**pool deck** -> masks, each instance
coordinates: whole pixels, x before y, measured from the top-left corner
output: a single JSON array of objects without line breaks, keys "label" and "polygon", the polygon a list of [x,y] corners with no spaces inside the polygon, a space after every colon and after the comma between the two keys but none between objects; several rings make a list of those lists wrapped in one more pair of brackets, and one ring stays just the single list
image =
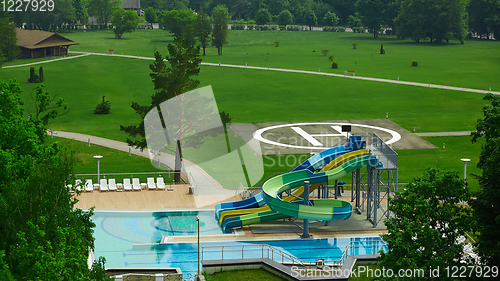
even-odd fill
[{"label": "pool deck", "polygon": [[[201,205],[204,206],[204,196],[194,196],[189,193],[189,185],[185,184],[180,184],[176,185],[170,185],[164,190],[149,190],[143,189],[139,191],[128,191],[118,192],[114,191],[106,192],[100,192],[96,190],[92,192],[85,192],[78,196],[79,201],[76,205],[77,208],[86,209],[93,207],[100,210],[121,209],[136,209],[140,210],[196,208]],[[229,202],[241,200],[239,194],[231,197],[225,196],[220,196],[220,202]],[[214,207],[216,203],[213,203],[205,207]],[[207,198],[209,202],[213,202],[213,198]],[[171,187],[172,191],[167,190]]]}]

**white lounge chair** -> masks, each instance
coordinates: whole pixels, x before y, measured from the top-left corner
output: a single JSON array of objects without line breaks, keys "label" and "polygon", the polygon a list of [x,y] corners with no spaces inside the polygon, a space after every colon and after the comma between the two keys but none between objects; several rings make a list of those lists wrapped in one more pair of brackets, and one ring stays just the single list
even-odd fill
[{"label": "white lounge chair", "polygon": [[126,191],[132,191],[132,186],[129,178],[125,178],[124,180],[123,178],[123,189]]},{"label": "white lounge chair", "polygon": [[132,186],[134,191],[136,190],[140,191],[141,190],[141,186],[139,180],[139,178],[133,178],[132,182]]},{"label": "white lounge chair", "polygon": [[163,190],[165,189],[165,185],[163,177],[158,177],[157,180],[157,188]]},{"label": "white lounge chair", "polygon": [[115,179],[109,179],[108,186],[109,191],[115,191],[117,190],[116,183]]},{"label": "white lounge chair", "polygon": [[93,182],[92,184],[92,179],[87,179],[85,183],[84,191],[88,192],[92,192],[94,189]]},{"label": "white lounge chair", "polygon": [[147,186],[148,190],[156,189],[156,185],[154,181],[154,178],[147,178]]},{"label": "white lounge chair", "polygon": [[100,179],[99,190],[99,191],[103,192],[101,191],[106,191],[110,190],[108,188],[107,180],[105,179]]},{"label": "white lounge chair", "polygon": [[76,179],[74,187],[70,185],[68,186],[72,187],[72,190],[82,191],[83,190],[82,185],[82,181],[80,179]]}]

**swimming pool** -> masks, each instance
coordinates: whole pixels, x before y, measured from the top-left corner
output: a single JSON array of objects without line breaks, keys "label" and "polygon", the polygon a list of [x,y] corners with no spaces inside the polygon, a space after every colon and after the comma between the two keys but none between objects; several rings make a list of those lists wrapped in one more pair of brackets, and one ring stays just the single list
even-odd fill
[{"label": "swimming pool", "polygon": [[[94,233],[95,241],[95,257],[105,256],[107,268],[152,268],[177,267],[181,269],[184,274],[185,280],[189,280],[197,270],[197,243],[165,244],[161,245],[157,244],[163,235],[197,235],[196,215],[200,215],[200,235],[207,235],[215,234],[223,235],[215,220],[213,211],[195,211],[191,212],[144,213],[98,212],[92,217],[97,226]],[[327,260],[336,260],[340,258],[347,245],[352,241],[362,241],[365,246],[356,248],[356,254],[376,254],[378,250],[372,246],[376,241],[380,241],[380,237],[369,237],[367,238],[335,238],[308,240],[283,240],[232,242],[201,243],[199,247],[208,246],[222,246],[267,244],[284,251],[306,262],[312,262],[319,258]],[[205,252],[203,255],[205,260],[221,259],[221,252]],[[235,252],[224,253],[224,259],[233,258],[241,258],[241,252]],[[245,251],[246,258],[253,253]],[[260,251],[256,250],[254,254],[258,257]]]}]

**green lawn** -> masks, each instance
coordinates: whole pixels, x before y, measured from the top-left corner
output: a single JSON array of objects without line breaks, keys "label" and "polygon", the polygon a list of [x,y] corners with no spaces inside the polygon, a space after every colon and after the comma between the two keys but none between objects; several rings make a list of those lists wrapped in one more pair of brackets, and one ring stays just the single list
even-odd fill
[{"label": "green lawn", "polygon": [[236,281],[260,281],[264,280],[269,281],[280,281],[285,279],[279,277],[269,272],[262,269],[255,269],[253,270],[245,270],[231,271],[221,272],[217,273],[212,276],[208,275],[207,281],[229,281],[227,280]]},{"label": "green lawn", "polygon": [[[488,90],[491,85],[492,90],[500,90],[500,81],[496,76],[500,63],[500,42],[468,39],[465,46],[453,41],[448,45],[442,45],[426,43],[415,43],[408,40],[401,40],[393,36],[382,35],[375,39],[371,34],[316,32],[268,31],[237,31],[229,30],[228,44],[223,48],[223,55],[218,57],[216,48],[209,47],[203,61],[208,62],[258,66],[273,67],[330,72],[343,74],[345,70],[355,70],[357,75],[400,80],[466,87]],[[123,39],[115,39],[111,31],[74,32],[64,35],[81,44],[70,48],[75,51],[88,51],[105,53],[110,49],[114,49],[116,54],[136,55],[152,57],[155,49],[165,53],[167,44],[174,40],[168,32],[161,30],[138,30],[130,34],[126,34]],[[339,70],[331,70],[330,54],[339,65]],[[385,55],[379,55],[380,45],[384,43]],[[411,67],[412,60],[418,60],[419,67]],[[330,50],[326,58],[320,50]],[[357,49],[352,48],[352,42],[357,42]],[[275,47],[274,41],[279,41],[279,47]]]},{"label": "green lawn", "polygon": [[[53,138],[47,137],[47,143],[58,142],[64,145],[68,144],[76,154],[79,160],[75,168],[75,174],[97,174],[97,161],[92,157],[95,155],[102,155],[103,157],[100,161],[100,175],[112,173],[121,173],[118,175],[107,175],[107,178],[115,178],[120,184],[124,178],[140,178],[140,182],[146,182],[147,177],[158,177],[160,172],[167,172],[169,168],[162,164],[160,171],[155,164],[155,167],[148,158],[132,154],[129,156],[128,152],[124,152],[92,144],[88,147],[87,143],[83,142],[56,137]],[[97,176],[81,175],[83,179],[93,179],[94,182],[97,182]],[[165,179],[165,184],[169,182],[168,173],[162,175]],[[152,173],[148,175],[138,173]],[[170,181],[174,180],[172,175],[171,175]]]}]

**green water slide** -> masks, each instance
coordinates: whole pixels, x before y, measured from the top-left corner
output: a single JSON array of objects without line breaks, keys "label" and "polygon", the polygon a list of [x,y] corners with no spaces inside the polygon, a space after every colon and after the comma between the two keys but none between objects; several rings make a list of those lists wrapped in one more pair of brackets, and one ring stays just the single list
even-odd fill
[{"label": "green water slide", "polygon": [[352,212],[352,207],[350,203],[342,200],[322,199],[311,199],[308,205],[287,202],[279,198],[278,194],[294,188],[302,187],[307,180],[311,184],[333,181],[339,179],[357,169],[364,167],[379,167],[383,164],[373,155],[368,156],[358,157],[343,164],[339,167],[329,171],[317,173],[313,173],[308,170],[303,170],[289,173],[277,176],[267,181],[262,187],[264,199],[273,212],[277,212],[283,215],[307,219],[327,221],[337,220],[341,220],[349,218]]}]

